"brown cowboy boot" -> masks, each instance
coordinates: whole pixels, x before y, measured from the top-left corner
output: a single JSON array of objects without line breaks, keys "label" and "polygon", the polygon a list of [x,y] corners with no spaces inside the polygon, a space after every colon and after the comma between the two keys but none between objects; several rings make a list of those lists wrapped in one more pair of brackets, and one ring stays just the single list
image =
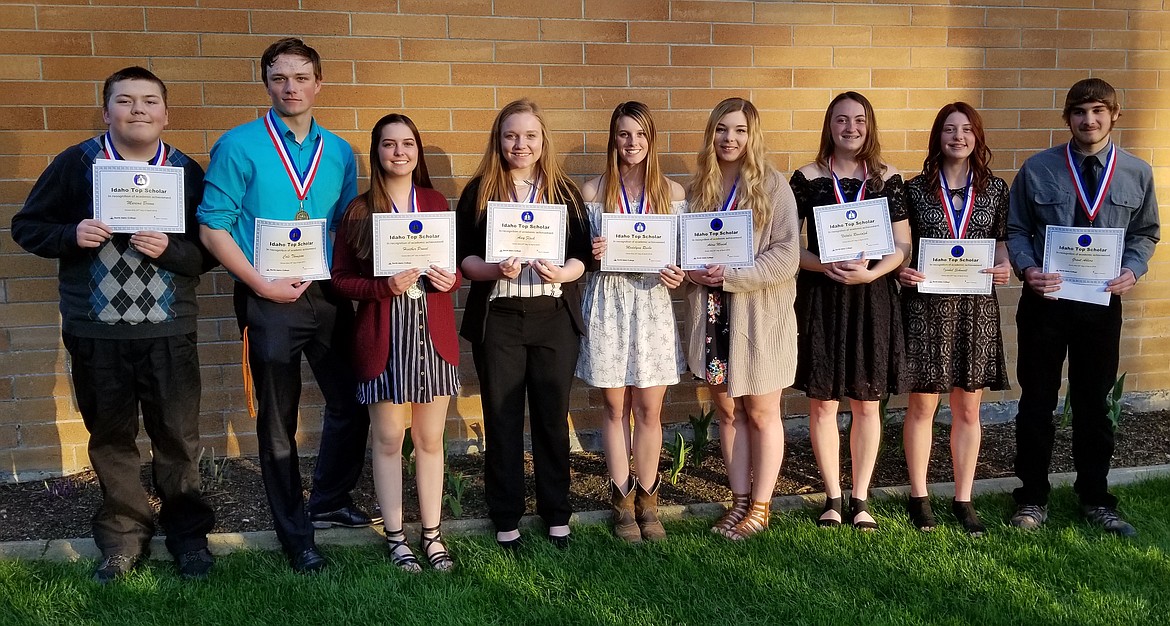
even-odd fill
[{"label": "brown cowboy boot", "polygon": [[634,506],[635,492],[633,475],[626,481],[627,491],[624,496],[616,483],[611,480],[611,500],[613,519],[613,531],[617,537],[631,543],[641,543],[642,537],[635,516]]},{"label": "brown cowboy boot", "polygon": [[658,514],[658,491],[661,482],[657,475],[652,489],[648,491],[640,484],[637,485],[635,504],[637,523],[641,530],[641,537],[648,541],[658,541],[666,538],[666,534]]}]

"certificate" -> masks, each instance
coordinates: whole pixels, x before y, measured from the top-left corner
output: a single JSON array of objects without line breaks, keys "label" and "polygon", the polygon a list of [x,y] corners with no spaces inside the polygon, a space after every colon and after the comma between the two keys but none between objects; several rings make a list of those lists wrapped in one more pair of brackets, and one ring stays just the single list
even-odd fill
[{"label": "certificate", "polygon": [[256,219],[253,255],[253,265],[261,276],[268,279],[298,278],[305,281],[330,279],[330,273],[326,258],[326,219],[287,221]]},{"label": "certificate", "polygon": [[372,215],[373,271],[375,276],[390,276],[405,270],[417,268],[425,270],[433,264],[451,273],[455,273],[455,239],[456,219],[452,211],[421,213],[376,213]]},{"label": "certificate", "polygon": [[1121,258],[1124,247],[1124,228],[1081,228],[1048,225],[1045,231],[1044,257],[1042,270],[1046,273],[1060,273],[1062,281],[1057,291],[1046,295],[1060,299],[1066,299],[1108,306],[1112,294],[1104,290],[1107,283],[1118,277],[1121,271]]},{"label": "certificate", "polygon": [[943,294],[970,294],[989,295],[992,289],[992,275],[981,271],[994,266],[995,239],[954,239],[920,238],[918,245],[918,271],[925,275],[925,279],[916,286],[920,293]]},{"label": "certificate", "polygon": [[680,267],[685,270],[700,269],[710,264],[720,264],[735,268],[754,267],[755,251],[752,211],[739,210],[681,214],[679,220],[681,247]]},{"label": "certificate", "polygon": [[889,215],[887,199],[883,197],[842,204],[821,206],[813,208],[816,227],[820,261],[824,263],[864,258],[873,259],[892,253],[895,249]]},{"label": "certificate", "polygon": [[184,206],[184,171],[182,167],[148,165],[144,163],[98,159],[93,163],[93,202],[94,218],[104,223],[115,233],[131,233],[148,230],[169,233],[184,233],[186,229],[186,214]]},{"label": "certificate", "polygon": [[628,214],[602,213],[601,218],[601,235],[606,238],[606,250],[601,260],[601,272],[658,272],[677,260],[678,225],[677,216],[666,214]]},{"label": "certificate", "polygon": [[567,216],[567,206],[562,204],[548,204],[505,202],[489,202],[487,208],[487,235],[486,240],[487,256],[484,261],[496,263],[516,256],[520,261],[546,260],[563,266],[565,261],[565,251]]}]

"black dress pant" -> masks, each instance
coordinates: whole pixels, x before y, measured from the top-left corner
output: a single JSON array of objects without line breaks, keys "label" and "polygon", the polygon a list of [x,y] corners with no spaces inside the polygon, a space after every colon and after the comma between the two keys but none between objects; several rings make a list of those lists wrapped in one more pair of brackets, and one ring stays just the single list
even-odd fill
[{"label": "black dress pant", "polygon": [[308,361],[325,401],[320,448],[309,505],[312,511],[327,512],[353,504],[349,493],[356,485],[364,465],[369,425],[368,409],[356,402],[356,383],[350,358],[355,318],[350,303],[333,295],[328,281],[315,281],[295,303],[281,304],[259,297],[241,283],[236,283],[235,304],[238,323],[248,329],[249,360],[257,398],[257,432],[262,476],[278,537],[287,553],[295,555],[315,544],[303,496],[296,438],[301,390],[301,355]]},{"label": "black dress pant", "polygon": [[151,441],[153,482],[161,502],[160,521],[166,535],[167,550],[176,555],[207,547],[207,534],[214,527],[214,511],[202,500],[197,462],[199,445],[200,375],[195,332],[177,336],[143,339],[94,339],[65,334],[62,339],[71,357],[72,378],[78,407],[89,434],[88,454],[103,491],[103,502],[93,519],[94,540],[104,556],[115,554],[136,555],[147,552],[154,531],[153,514],[141,481],[141,460],[136,442],[140,407],[143,424]]},{"label": "black dress pant", "polygon": [[1115,507],[1118,500],[1108,491],[1107,478],[1114,446],[1114,434],[1106,402],[1117,376],[1122,316],[1121,299],[1114,295],[1109,306],[1042,298],[1025,285],[1017,310],[1018,359],[1017,374],[1021,392],[1016,420],[1016,473],[1024,485],[1013,492],[1017,504],[1046,505],[1051,488],[1048,476],[1055,432],[1054,418],[1066,354],[1068,361],[1068,391],[1072,406],[1073,454],[1077,477],[1073,487],[1082,505]]},{"label": "black dress pant", "polygon": [[579,348],[579,337],[574,330],[567,306],[562,298],[541,296],[528,298],[498,298],[489,304],[483,343],[473,344],[473,353],[480,385],[485,427],[485,497],[491,519],[498,531],[515,530],[525,511],[524,442],[525,398],[528,403],[536,489],[537,512],[549,526],[566,525],[572,512],[569,502],[570,473],[568,423],[569,395]]}]

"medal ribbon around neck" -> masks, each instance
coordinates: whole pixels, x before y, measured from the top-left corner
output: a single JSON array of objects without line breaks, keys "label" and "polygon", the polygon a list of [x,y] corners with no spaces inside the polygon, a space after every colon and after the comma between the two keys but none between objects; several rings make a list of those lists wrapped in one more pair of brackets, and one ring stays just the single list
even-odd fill
[{"label": "medal ribbon around neck", "polygon": [[[419,208],[417,200],[415,184],[412,182],[409,198],[409,204],[407,213],[415,213],[419,212]],[[392,213],[403,213],[398,209],[391,196]]]},{"label": "medal ribbon around neck", "polygon": [[624,187],[624,182],[619,178],[619,182],[621,186],[621,196],[622,204],[619,208],[621,213],[632,214],[645,214],[647,210],[645,201],[646,195],[645,183],[643,186],[638,210],[634,210]]},{"label": "medal ribbon around neck", "polygon": [[940,187],[939,194],[952,238],[965,239],[973,210],[975,194],[972,189],[973,172],[969,170],[967,176],[964,202],[960,209],[956,209],[951,195],[949,186],[944,173],[940,169],[939,173],[940,181]]},{"label": "medal ribbon around neck", "polygon": [[1075,163],[1070,142],[1066,147],[1066,162],[1076,190],[1079,201],[1090,223],[1093,223],[1104,201],[1107,191],[1111,184],[1116,164],[1116,146],[1112,144],[1105,163],[1102,178],[1095,197],[1090,201],[1085,190],[1081,174]]},{"label": "medal ribbon around neck", "polygon": [[264,119],[269,136],[291,182],[297,197],[301,202],[303,214],[303,204],[314,181],[323,154],[324,138],[320,134],[317,138],[310,163],[304,174],[298,171],[282,134],[278,130],[274,113],[271,109]]},{"label": "medal ribbon around neck", "polygon": [[[538,177],[531,186],[530,190],[524,203],[535,203],[542,180]],[[515,183],[513,182],[511,193],[514,202],[520,202],[515,192]]]},{"label": "medal ribbon around neck", "polygon": [[735,210],[738,205],[738,197],[737,199],[739,176],[737,175],[732,188],[721,208],[720,211],[726,211]]},{"label": "medal ribbon around neck", "polygon": [[[106,158],[112,160],[126,160],[116,150],[110,133],[108,129],[103,138],[103,148]],[[147,162],[150,165],[162,165],[165,161],[167,156],[165,146],[161,139],[158,140],[158,147],[155,156]]]},{"label": "medal ribbon around neck", "polygon": [[[831,155],[828,160],[829,169],[832,179],[834,195],[838,204],[843,204],[850,201],[845,195],[841,186],[840,180],[833,169],[833,159]],[[865,197],[865,185],[868,178],[868,166],[863,161],[863,175],[859,189],[853,201],[862,201]]]}]

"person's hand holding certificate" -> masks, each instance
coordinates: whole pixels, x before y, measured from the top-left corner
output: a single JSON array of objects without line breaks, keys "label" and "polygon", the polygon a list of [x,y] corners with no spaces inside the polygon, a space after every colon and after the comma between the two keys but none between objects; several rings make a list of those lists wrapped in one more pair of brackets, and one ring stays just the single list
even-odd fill
[{"label": "person's hand holding certificate", "polygon": [[657,272],[676,262],[678,235],[678,216],[666,214],[633,214],[603,213],[601,217],[601,234],[606,240],[606,246],[601,261],[601,272]]},{"label": "person's hand holding certificate", "polygon": [[253,265],[259,274],[266,279],[299,278],[304,281],[325,280],[331,278],[326,259],[326,219],[287,221],[256,219]]},{"label": "person's hand holding certificate", "polygon": [[825,264],[862,258],[875,259],[893,253],[895,249],[887,199],[881,197],[861,201],[815,207],[813,211],[817,234],[820,261]]},{"label": "person's hand holding certificate", "polygon": [[567,206],[560,204],[546,204],[503,202],[487,202],[487,235],[486,239],[487,255],[484,260],[489,263],[497,263],[512,258],[522,261],[545,260],[559,266],[564,266],[567,219]]},{"label": "person's hand holding certificate", "polygon": [[186,231],[186,214],[184,210],[184,171],[182,167],[166,166],[152,166],[144,163],[99,159],[93,163],[93,202],[94,218],[106,224],[114,233],[132,233],[142,231],[154,231],[166,233],[182,233]]},{"label": "person's hand holding certificate", "polygon": [[695,270],[704,268],[709,265],[723,265],[734,268],[753,267],[755,262],[753,219],[752,210],[739,210],[682,214],[678,216],[681,242],[681,257],[679,265],[683,270]]},{"label": "person's hand holding certificate", "polygon": [[456,222],[454,213],[445,211],[421,213],[376,213],[372,215],[373,241],[373,268],[375,276],[391,276],[407,269],[426,269],[433,265],[441,268],[450,273],[455,272],[455,234]]},{"label": "person's hand holding certificate", "polygon": [[1124,249],[1124,228],[1081,228],[1047,225],[1045,233],[1043,272],[1060,274],[1061,281],[1057,290],[1046,295],[1053,298],[1074,300],[1093,304],[1108,305],[1112,294],[1105,290],[1106,285],[1121,274],[1121,256]]},{"label": "person's hand holding certificate", "polygon": [[986,295],[991,293],[993,274],[983,271],[994,266],[995,262],[994,256],[996,243],[994,239],[949,239],[921,238],[918,244],[918,270],[925,278],[916,284],[920,293],[947,294],[973,294]]}]

